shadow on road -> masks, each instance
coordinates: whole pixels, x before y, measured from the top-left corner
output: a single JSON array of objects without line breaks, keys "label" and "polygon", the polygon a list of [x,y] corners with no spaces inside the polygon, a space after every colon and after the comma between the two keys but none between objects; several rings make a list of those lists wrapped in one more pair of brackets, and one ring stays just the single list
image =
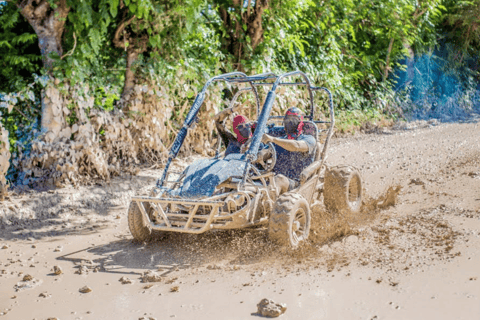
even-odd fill
[{"label": "shadow on road", "polygon": [[69,253],[57,258],[57,260],[69,261],[78,265],[88,257],[94,264],[100,266],[101,272],[116,273],[130,273],[141,274],[146,270],[151,269],[156,270],[160,269],[162,275],[166,275],[173,270],[195,268],[206,265],[210,268],[232,268],[237,265],[246,265],[275,260],[277,248],[267,239],[266,232],[261,230],[249,231],[226,231],[212,232],[200,235],[182,234],[170,234],[158,237],[156,241],[141,244],[130,239],[125,239],[114,241],[104,245],[86,248],[78,251]]}]

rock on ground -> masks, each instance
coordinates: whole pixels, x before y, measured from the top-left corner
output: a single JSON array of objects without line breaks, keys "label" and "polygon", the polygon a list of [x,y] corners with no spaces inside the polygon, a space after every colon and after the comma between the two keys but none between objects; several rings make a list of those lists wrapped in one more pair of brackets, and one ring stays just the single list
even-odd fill
[{"label": "rock on ground", "polygon": [[257,304],[258,312],[262,316],[271,318],[276,317],[278,317],[287,311],[287,307],[285,303],[276,303],[272,300],[268,299],[264,298],[266,299],[263,299]]}]

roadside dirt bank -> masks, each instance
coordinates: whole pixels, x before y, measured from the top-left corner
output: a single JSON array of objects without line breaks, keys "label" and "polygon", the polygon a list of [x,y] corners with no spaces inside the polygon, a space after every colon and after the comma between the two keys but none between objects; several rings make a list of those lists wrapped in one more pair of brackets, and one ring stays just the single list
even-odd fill
[{"label": "roadside dirt bank", "polygon": [[[2,205],[5,214],[0,217],[0,319],[149,319],[237,319],[258,318],[256,304],[265,297],[288,305],[282,319],[474,319],[480,316],[480,124],[474,122],[433,125],[423,124],[409,130],[395,130],[334,140],[329,151],[329,164],[347,164],[356,166],[363,174],[367,195],[378,198],[389,186],[403,186],[395,206],[383,211],[369,212],[349,224],[330,220],[320,205],[315,212],[316,223],[310,244],[294,252],[279,250],[271,245],[263,231],[218,232],[201,235],[171,235],[149,244],[133,243],[126,224],[126,211],[131,195],[147,192],[161,171],[145,170],[135,177],[119,177],[108,184],[11,195]],[[145,271],[154,271],[160,275],[159,282],[142,282],[141,277]],[[92,290],[86,293],[79,292],[85,285]],[[181,168],[190,160],[186,159],[177,163]]]}]

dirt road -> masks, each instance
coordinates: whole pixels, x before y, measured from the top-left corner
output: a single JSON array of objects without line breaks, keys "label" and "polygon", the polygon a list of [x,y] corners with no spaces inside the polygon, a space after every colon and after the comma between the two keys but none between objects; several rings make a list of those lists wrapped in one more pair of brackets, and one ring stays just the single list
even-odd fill
[{"label": "dirt road", "polygon": [[[329,164],[354,164],[363,174],[367,195],[377,198],[390,184],[403,186],[396,206],[379,212],[370,212],[368,218],[351,225],[339,225],[327,219],[313,230],[311,243],[296,252],[283,252],[272,247],[264,231],[220,232],[198,235],[172,235],[151,244],[134,244],[127,229],[126,210],[131,195],[152,185],[159,171],[143,171],[138,176],[117,178],[109,184],[12,195],[1,207],[5,212],[0,222],[0,319],[185,319],[256,319],[256,303],[265,297],[288,305],[282,319],[480,319],[480,124],[473,123],[430,125],[426,123],[409,124],[407,128],[335,140],[330,148]],[[150,270],[158,272],[160,282],[141,282],[142,273]],[[320,210],[314,217],[318,220],[327,215]]]}]

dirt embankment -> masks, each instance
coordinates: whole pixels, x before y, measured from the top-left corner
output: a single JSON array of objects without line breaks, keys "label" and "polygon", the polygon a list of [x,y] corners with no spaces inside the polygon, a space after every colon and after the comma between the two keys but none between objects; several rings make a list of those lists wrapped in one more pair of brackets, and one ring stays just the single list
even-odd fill
[{"label": "dirt embankment", "polygon": [[[480,316],[480,138],[480,126],[474,123],[419,126],[335,140],[329,151],[329,164],[353,164],[362,172],[366,193],[375,200],[390,186],[402,186],[395,206],[382,210],[365,210],[364,214],[344,220],[334,219],[319,204],[314,213],[315,223],[309,244],[293,252],[280,250],[271,245],[264,231],[213,232],[201,235],[169,235],[149,244],[133,244],[126,223],[126,209],[131,195],[147,191],[160,171],[143,171],[138,176],[117,177],[109,184],[86,187],[58,189],[52,192],[13,194],[2,205],[0,251],[0,319],[164,319],[172,317],[183,319],[242,319],[258,317],[257,305],[263,297],[288,304],[283,319],[470,319]],[[189,160],[176,164],[184,167]],[[152,283],[143,279],[157,279]]]}]

